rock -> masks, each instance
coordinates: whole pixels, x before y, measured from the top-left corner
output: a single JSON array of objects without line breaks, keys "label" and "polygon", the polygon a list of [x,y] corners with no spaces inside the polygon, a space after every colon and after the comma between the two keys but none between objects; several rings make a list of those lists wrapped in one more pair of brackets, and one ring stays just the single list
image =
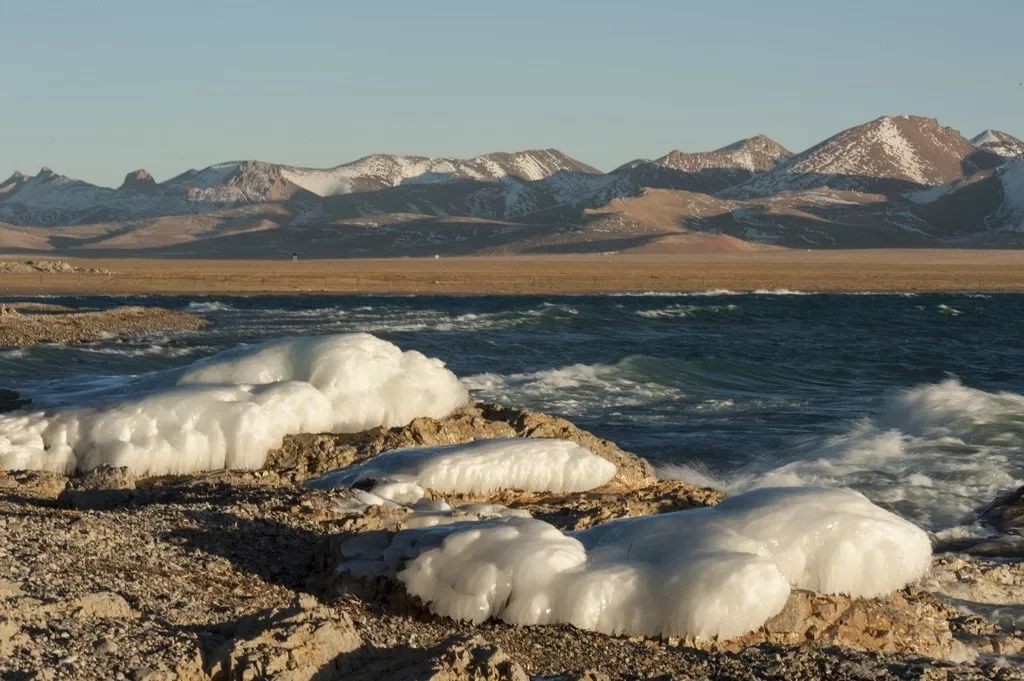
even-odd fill
[{"label": "rock", "polygon": [[578,674],[574,680],[575,681],[610,681],[610,677],[603,672],[595,670],[589,669]]},{"label": "rock", "polygon": [[83,475],[69,479],[67,486],[58,498],[58,503],[67,507],[82,510],[105,510],[130,503],[135,497],[135,480],[125,467],[114,467],[103,465]]},{"label": "rock", "polygon": [[528,681],[530,677],[517,662],[510,657],[499,647],[478,636],[451,636],[431,648],[396,647],[368,650],[343,661],[341,665],[342,678],[348,681],[373,681],[386,679],[390,681]]},{"label": "rock", "polygon": [[285,438],[282,447],[269,453],[265,464],[269,468],[291,471],[300,481],[335,468],[346,466],[394,449],[405,447],[456,444],[482,439],[509,437],[539,437],[569,440],[616,464],[617,475],[601,489],[608,492],[645,487],[657,481],[653,469],[648,462],[640,457],[622,450],[612,442],[599,438],[564,419],[550,415],[491,404],[466,405],[444,419],[418,418],[406,426],[388,429],[376,428],[354,434],[293,436]]},{"label": "rock", "polygon": [[122,184],[119,188],[121,190],[128,190],[142,192],[151,192],[157,188],[157,183],[150,173],[144,169],[140,169],[127,173]]},{"label": "rock", "polygon": [[10,471],[0,468],[0,490],[11,490],[16,492],[17,494],[53,500],[66,488],[67,478],[62,475],[45,471]]},{"label": "rock", "polygon": [[19,584],[8,579],[0,578],[0,600],[15,598],[22,596],[23,592]]},{"label": "rock", "polygon": [[112,592],[102,591],[82,596],[71,603],[71,608],[75,617],[79,619],[125,619],[132,618],[136,615],[126,600],[118,594]]},{"label": "rock", "polygon": [[513,660],[500,648],[477,636],[468,638],[456,639],[445,644],[441,652],[433,661],[431,673],[422,677],[430,681],[529,681],[529,678],[520,665]]},{"label": "rock", "polygon": [[949,555],[937,557],[933,562],[932,569],[922,584],[923,588],[950,598],[975,604],[993,604],[1015,606],[1024,606],[1024,563],[995,560],[968,559],[962,556]]},{"label": "rock", "polygon": [[1024,529],[1024,486],[1006,493],[998,497],[980,510],[979,515],[980,520],[1003,533],[1019,532]]},{"label": "rock", "polygon": [[305,596],[289,608],[267,611],[241,621],[229,640],[209,657],[208,672],[213,681],[231,681],[256,678],[278,681],[304,681],[314,678],[324,681],[342,678],[336,658],[362,647],[362,640],[347,616],[316,603],[315,599]]},{"label": "rock", "polygon": [[977,654],[966,649],[950,626],[950,620],[958,615],[951,607],[940,602],[927,592],[910,588],[883,597],[875,598],[853,598],[839,594],[820,594],[804,591],[793,591],[782,612],[767,622],[760,630],[735,639],[709,646],[717,650],[734,650],[763,643],[789,645],[813,642],[818,645],[835,645],[853,649],[880,652],[896,652],[922,655],[938,659],[968,659]]},{"label": "rock", "polygon": [[[31,400],[22,398],[18,392],[8,389],[0,388],[0,413],[3,413],[17,410],[29,404]],[[0,316],[4,315],[4,308],[0,308]]]}]

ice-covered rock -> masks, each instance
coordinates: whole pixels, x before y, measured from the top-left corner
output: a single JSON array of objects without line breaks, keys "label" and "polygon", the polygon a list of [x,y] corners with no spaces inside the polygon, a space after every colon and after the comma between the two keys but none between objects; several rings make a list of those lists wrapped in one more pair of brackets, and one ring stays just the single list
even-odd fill
[{"label": "ice-covered rock", "polygon": [[415,531],[400,532],[391,543],[423,549],[399,576],[409,592],[427,603],[433,612],[478,623],[494,616],[515,624],[570,623],[578,627],[613,634],[635,634],[727,639],[754,630],[783,609],[793,588],[855,596],[878,596],[898,589],[926,574],[932,553],[928,536],[914,525],[870,503],[863,495],[848,489],[790,488],[757,490],[728,499],[716,507],[613,521],[569,535],[540,520],[513,518],[431,528],[418,537]]},{"label": "ice-covered rock", "polygon": [[12,469],[39,469],[64,472],[87,471],[102,465],[127,468],[132,474],[167,474],[226,468],[256,468],[262,465],[269,449],[279,447],[285,434],[307,432],[357,432],[375,426],[400,426],[419,416],[442,417],[468,401],[467,390],[442,362],[413,351],[404,352],[392,344],[367,334],[341,335],[284,339],[222,353],[184,368],[155,374],[135,381],[117,393],[98,397],[89,406],[69,405],[48,411],[16,412],[0,415],[0,466]]},{"label": "ice-covered rock", "polygon": [[616,473],[615,465],[571,441],[542,438],[500,438],[446,446],[405,448],[387,452],[360,464],[337,470],[307,482],[307,486],[315,488],[354,487],[367,480],[391,481],[388,489],[376,486],[374,493],[394,501],[409,497],[411,490],[402,485],[412,484],[440,492],[465,493],[480,493],[510,489],[540,492],[580,492],[598,487],[608,482]]}]

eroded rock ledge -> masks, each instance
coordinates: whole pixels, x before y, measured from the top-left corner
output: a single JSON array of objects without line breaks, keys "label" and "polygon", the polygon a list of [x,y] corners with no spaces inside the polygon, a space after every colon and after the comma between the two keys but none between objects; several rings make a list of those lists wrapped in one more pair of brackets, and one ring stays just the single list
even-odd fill
[{"label": "eroded rock ledge", "polygon": [[518,681],[537,676],[595,681],[626,678],[894,678],[1021,679],[1024,675],[1013,659],[1022,649],[1021,633],[955,607],[958,600],[1024,603],[1024,571],[1019,564],[939,556],[931,583],[872,600],[794,592],[784,611],[747,637],[719,643],[606,636],[565,626],[517,627],[494,621],[475,626],[432,616],[387,577],[367,581],[338,570],[347,540],[374,541],[403,527],[408,510],[373,507],[361,512],[343,511],[336,501],[345,492],[304,489],[300,484],[311,476],[403,446],[457,443],[487,437],[563,437],[617,464],[620,473],[602,488],[581,494],[502,493],[451,498],[452,504],[486,501],[523,509],[564,529],[585,527],[616,517],[670,511],[718,503],[721,493],[657,479],[645,461],[556,417],[493,405],[471,405],[444,419],[418,419],[404,428],[371,430],[351,435],[294,436],[269,456],[265,470],[216,472],[176,477],[136,479],[119,469],[101,469],[74,479],[46,473],[0,471],[0,677],[100,679],[406,679]]}]

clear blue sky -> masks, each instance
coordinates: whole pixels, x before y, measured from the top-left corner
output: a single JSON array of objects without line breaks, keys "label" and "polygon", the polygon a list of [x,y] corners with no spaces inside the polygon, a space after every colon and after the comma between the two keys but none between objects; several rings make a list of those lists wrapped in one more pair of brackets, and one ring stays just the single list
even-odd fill
[{"label": "clear blue sky", "polygon": [[365,2],[226,0],[204,2],[0,0],[0,174],[46,166],[93,182],[116,185],[128,170],[145,166],[160,181],[187,168],[246,158],[318,166],[334,165],[373,152],[469,156],[490,151],[554,146],[606,170],[635,157],[655,157],[673,148],[704,151],[761,132],[798,151],[848,126],[888,113],[930,114],[970,136],[989,126],[1024,136],[1024,3],[1020,0],[888,2],[644,1],[387,1]]}]

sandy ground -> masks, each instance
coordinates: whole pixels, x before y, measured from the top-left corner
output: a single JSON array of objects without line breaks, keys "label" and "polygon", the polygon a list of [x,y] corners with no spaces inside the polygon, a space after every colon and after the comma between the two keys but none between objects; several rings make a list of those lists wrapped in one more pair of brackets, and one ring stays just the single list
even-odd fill
[{"label": "sandy ground", "polygon": [[465,294],[478,293],[559,293],[784,289],[827,292],[864,291],[1024,291],[1024,250],[957,250],[891,249],[885,250],[813,251],[784,250],[742,253],[651,255],[626,254],[393,259],[311,260],[300,261],[248,260],[66,259],[80,267],[110,270],[109,274],[85,272],[0,273],[0,294],[71,293],[87,294],[316,292]]}]

